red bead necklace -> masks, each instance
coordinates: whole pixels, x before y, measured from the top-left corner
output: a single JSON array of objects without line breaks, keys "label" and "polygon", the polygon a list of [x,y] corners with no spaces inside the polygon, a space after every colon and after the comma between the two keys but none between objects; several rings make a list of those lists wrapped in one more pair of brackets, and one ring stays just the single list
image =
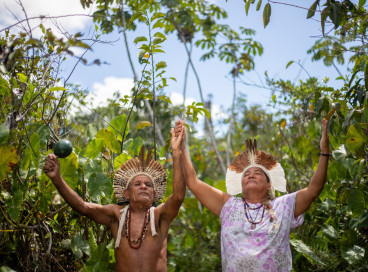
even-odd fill
[{"label": "red bead necklace", "polygon": [[134,249],[139,249],[141,246],[145,238],[147,232],[148,226],[148,224],[150,220],[150,210],[149,208],[145,214],[144,223],[141,232],[140,236],[136,239],[131,239],[130,237],[130,233],[131,225],[130,227],[131,219],[131,210],[129,207],[128,209],[125,222],[125,231],[124,235],[128,240],[129,246]]}]

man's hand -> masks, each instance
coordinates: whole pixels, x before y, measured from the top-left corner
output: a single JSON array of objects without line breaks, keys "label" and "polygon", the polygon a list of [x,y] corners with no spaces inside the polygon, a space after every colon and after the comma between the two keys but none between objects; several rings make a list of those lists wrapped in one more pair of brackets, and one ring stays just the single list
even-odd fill
[{"label": "man's hand", "polygon": [[57,177],[60,176],[60,166],[59,162],[57,158],[54,154],[49,154],[47,157],[43,170],[48,177],[52,180]]},{"label": "man's hand", "polygon": [[178,132],[176,132],[176,128],[172,128],[171,131],[171,145],[173,152],[180,152],[181,150],[182,143],[183,139],[183,130],[181,130]]},{"label": "man's hand", "polygon": [[328,126],[328,120],[324,119],[322,121],[323,132],[322,130],[322,136],[320,142],[320,149],[321,153],[328,154],[329,152],[329,140],[327,124]]}]

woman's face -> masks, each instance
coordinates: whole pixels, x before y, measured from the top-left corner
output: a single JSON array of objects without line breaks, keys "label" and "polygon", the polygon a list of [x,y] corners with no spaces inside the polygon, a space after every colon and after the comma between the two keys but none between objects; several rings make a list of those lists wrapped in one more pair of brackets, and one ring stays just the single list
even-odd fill
[{"label": "woman's face", "polygon": [[271,187],[270,181],[269,183],[266,175],[262,169],[257,167],[252,167],[245,171],[242,181],[242,184],[243,192],[249,192],[253,191],[262,192],[264,191],[266,195],[268,193],[267,192]]}]

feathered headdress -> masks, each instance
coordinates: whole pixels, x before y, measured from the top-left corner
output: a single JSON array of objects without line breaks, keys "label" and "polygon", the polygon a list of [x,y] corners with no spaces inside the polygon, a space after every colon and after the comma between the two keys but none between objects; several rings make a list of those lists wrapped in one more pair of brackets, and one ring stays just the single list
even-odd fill
[{"label": "feathered headdress", "polygon": [[268,177],[271,184],[273,190],[277,190],[281,192],[286,192],[286,182],[285,175],[284,171],[282,167],[276,160],[273,156],[265,152],[257,150],[256,140],[252,141],[250,139],[246,141],[246,151],[234,158],[227,170],[226,178],[226,182],[227,192],[232,195],[242,193],[242,187],[241,182],[244,175],[245,171],[252,167],[258,167],[262,169]]},{"label": "feathered headdress", "polygon": [[117,199],[118,204],[120,205],[128,203],[128,201],[124,196],[123,192],[126,189],[133,178],[139,175],[146,175],[152,180],[154,188],[155,194],[155,198],[154,202],[159,203],[163,198],[165,194],[166,188],[166,172],[163,168],[160,163],[152,159],[152,149],[153,148],[149,147],[146,159],[144,158],[145,152],[145,148],[143,144],[140,151],[139,157],[129,160],[121,165],[119,169],[116,172],[113,179],[114,193]]}]

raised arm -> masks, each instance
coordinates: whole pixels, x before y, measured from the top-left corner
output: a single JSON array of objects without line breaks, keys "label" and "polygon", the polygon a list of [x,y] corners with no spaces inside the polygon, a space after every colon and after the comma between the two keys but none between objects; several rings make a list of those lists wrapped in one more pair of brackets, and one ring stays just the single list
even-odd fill
[{"label": "raised arm", "polygon": [[297,217],[308,209],[311,204],[318,196],[322,192],[327,174],[328,161],[329,157],[329,140],[327,126],[328,122],[325,118],[322,122],[323,130],[321,139],[320,144],[320,150],[321,152],[319,162],[316,170],[307,188],[305,188],[297,192],[296,197],[294,216]]},{"label": "raised arm", "polygon": [[[182,151],[181,153],[183,162],[184,170],[188,187],[200,202],[214,214],[214,215],[219,216],[221,212],[223,206],[226,202],[226,201],[232,196],[205,183],[197,178],[197,175],[185,148],[185,144],[182,144],[181,147]],[[182,120],[178,121],[175,129],[177,133],[183,133],[183,143],[186,136],[185,128]]]},{"label": "raised arm", "polygon": [[46,174],[51,180],[57,189],[59,193],[63,198],[73,209],[79,213],[88,217],[97,223],[106,225],[110,226],[114,218],[114,209],[116,209],[116,205],[108,205],[104,206],[92,203],[86,202],[73,190],[69,187],[62,177],[60,173],[60,165],[58,160],[56,156],[50,153],[47,158],[43,169]]},{"label": "raised arm", "polygon": [[184,175],[181,158],[181,149],[180,149],[183,133],[182,133],[177,136],[176,137],[173,129],[171,129],[171,143],[173,163],[173,193],[169,197],[165,203],[159,206],[161,216],[169,223],[173,222],[172,221],[177,215],[181,205],[185,197],[186,189],[185,177]]}]

